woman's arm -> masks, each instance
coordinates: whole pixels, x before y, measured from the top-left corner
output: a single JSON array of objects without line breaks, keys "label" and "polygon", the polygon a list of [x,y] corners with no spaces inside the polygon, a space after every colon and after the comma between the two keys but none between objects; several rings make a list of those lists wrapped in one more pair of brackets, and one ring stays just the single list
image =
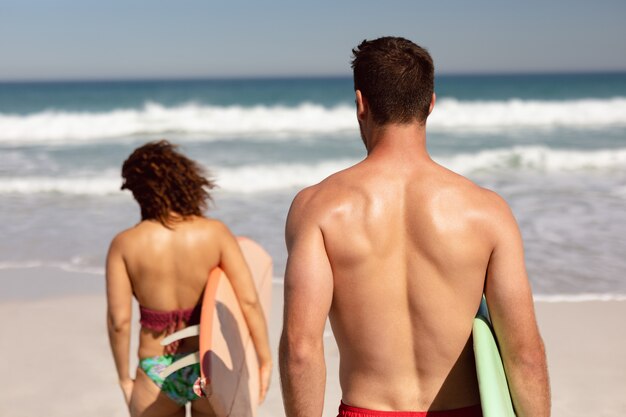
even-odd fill
[{"label": "woman's arm", "polygon": [[229,279],[240,304],[241,308],[252,338],[259,361],[261,390],[259,395],[262,402],[269,386],[272,362],[266,320],[250,271],[236,239],[225,225],[220,224],[222,229],[220,235],[221,250],[220,257],[220,267]]},{"label": "woman's arm", "polygon": [[110,344],[118,376],[120,386],[123,391],[126,403],[129,404],[133,386],[133,382],[129,373],[129,359],[132,298],[132,286],[127,272],[122,254],[122,240],[119,234],[111,243],[107,257],[106,264],[107,319],[107,325]]}]

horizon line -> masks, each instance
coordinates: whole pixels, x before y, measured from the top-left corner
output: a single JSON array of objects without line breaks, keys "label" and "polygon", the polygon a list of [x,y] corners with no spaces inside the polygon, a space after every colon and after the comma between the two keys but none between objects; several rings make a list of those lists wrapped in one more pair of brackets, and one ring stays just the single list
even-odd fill
[{"label": "horizon line", "polygon": [[[282,75],[278,74],[258,75],[188,75],[154,76],[79,77],[71,78],[67,77],[39,78],[14,78],[0,79],[0,84],[73,83],[88,82],[86,83],[145,82],[218,81],[245,81],[300,80],[351,79],[353,74],[296,74]],[[626,74],[626,69],[590,70],[543,70],[521,71],[444,71],[440,73],[435,73],[435,77],[479,77],[502,76],[542,76],[557,75],[570,76],[581,75],[613,75]]]}]

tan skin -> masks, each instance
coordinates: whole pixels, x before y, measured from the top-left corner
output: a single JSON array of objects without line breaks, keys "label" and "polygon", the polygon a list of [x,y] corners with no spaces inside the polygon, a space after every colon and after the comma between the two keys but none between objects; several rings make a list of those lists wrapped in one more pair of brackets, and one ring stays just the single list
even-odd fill
[{"label": "tan skin", "polygon": [[[271,373],[271,356],[266,323],[249,270],[236,240],[226,226],[216,220],[195,216],[184,219],[172,212],[171,228],[166,228],[157,221],[147,220],[117,235],[112,241],[107,258],[106,273],[108,309],[107,316],[109,337],[121,388],[131,416],[155,417],[184,416],[185,410],[160,391],[154,382],[147,377],[141,369],[137,369],[135,381],[131,379],[129,369],[129,352],[131,313],[131,303],[133,294],[141,305],[154,310],[167,311],[194,307],[199,301],[210,271],[216,267],[222,268],[228,277],[239,300],[255,346],[260,365],[261,401],[266,395]],[[164,354],[164,347],[159,344],[164,335],[141,328],[138,355],[140,359]],[[208,401],[200,400],[191,402],[192,415],[198,417],[214,415]],[[178,350],[180,353],[197,351],[198,347],[198,338],[183,340]]]},{"label": "tan skin", "polygon": [[472,322],[485,290],[518,417],[544,417],[550,414],[550,396],[544,347],[536,323],[532,297],[525,267],[521,235],[510,209],[499,196],[436,164],[427,153],[425,125],[418,123],[378,125],[373,121],[366,98],[356,91],[357,116],[368,155],[364,161],[298,193],[287,219],[286,236],[289,255],[285,279],[284,327],[280,345],[280,368],[286,416],[322,416],[326,373],[323,348],[324,324],[328,316],[341,354],[339,374],[343,401],[352,406],[384,411],[403,410],[447,410],[479,404],[471,339]]}]

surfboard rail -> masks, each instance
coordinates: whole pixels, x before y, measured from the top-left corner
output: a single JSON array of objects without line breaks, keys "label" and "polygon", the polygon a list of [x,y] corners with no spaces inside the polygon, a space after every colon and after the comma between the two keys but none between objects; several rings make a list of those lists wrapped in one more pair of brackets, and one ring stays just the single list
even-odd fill
[{"label": "surfboard rail", "polygon": [[473,323],[472,336],[481,405],[484,417],[515,417],[515,414],[505,372],[494,331],[491,324],[487,303],[483,295],[479,309]]}]

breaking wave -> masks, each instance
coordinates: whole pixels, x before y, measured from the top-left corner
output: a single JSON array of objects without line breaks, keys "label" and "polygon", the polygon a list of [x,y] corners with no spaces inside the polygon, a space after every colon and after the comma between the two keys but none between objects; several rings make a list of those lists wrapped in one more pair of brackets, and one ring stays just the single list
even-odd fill
[{"label": "breaking wave", "polygon": [[[484,172],[521,171],[567,172],[586,171],[609,172],[626,170],[626,149],[585,151],[579,150],[561,150],[538,146],[517,146],[509,148],[486,150],[474,153],[435,157],[437,161],[455,171],[465,175]],[[276,191],[307,186],[318,182],[333,173],[354,164],[357,160],[344,159],[307,163],[256,164],[225,168],[215,167],[211,169],[214,174],[222,192],[247,193]],[[120,194],[121,180],[116,170],[106,170],[97,172],[83,172],[79,175],[0,177],[0,194],[29,194],[52,193],[72,195],[103,195]],[[623,193],[623,189],[615,190],[616,194]]]},{"label": "breaking wave", "polygon": [[[261,137],[281,140],[290,135],[329,134],[357,134],[354,107],[347,105],[328,107],[312,103],[303,103],[296,106],[216,106],[192,103],[174,107],[167,107],[159,103],[147,102],[140,108],[117,109],[104,112],[75,112],[50,110],[24,115],[0,113],[0,144],[37,144],[80,143],[115,138],[126,138],[141,135],[166,135],[170,134],[198,136],[205,140],[225,139],[243,137]],[[626,127],[626,97],[617,97],[609,99],[587,99],[556,101],[524,100],[488,101],[462,101],[451,98],[443,98],[438,101],[435,110],[429,119],[429,130],[434,131],[470,131],[483,132],[513,129],[544,129],[557,128],[588,129]]]}]

